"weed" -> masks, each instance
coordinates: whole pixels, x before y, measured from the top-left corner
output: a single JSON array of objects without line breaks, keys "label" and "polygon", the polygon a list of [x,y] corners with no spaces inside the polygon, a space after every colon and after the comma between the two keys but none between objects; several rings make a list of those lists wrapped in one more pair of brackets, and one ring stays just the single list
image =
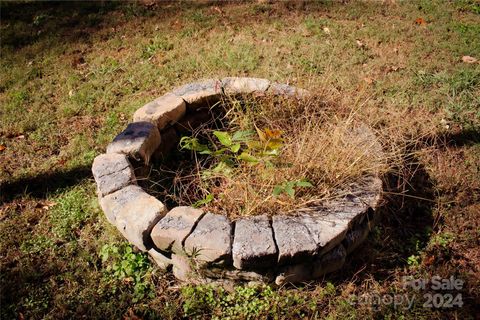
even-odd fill
[{"label": "weed", "polygon": [[50,215],[50,221],[53,227],[52,230],[55,235],[62,239],[68,240],[72,240],[78,237],[78,233],[83,225],[87,223],[88,220],[93,218],[98,211],[96,203],[89,195],[87,191],[81,187],[77,187],[63,192],[55,199],[56,204],[52,209]]},{"label": "weed", "polygon": [[[327,197],[336,197],[334,189],[351,183],[363,174],[373,174],[386,170],[386,160],[390,155],[384,157],[372,149],[374,141],[368,141],[360,134],[356,136],[355,131],[360,129],[350,117],[331,120],[328,110],[319,109],[315,100],[298,101],[281,98],[268,98],[260,99],[244,98],[241,102],[237,100],[226,101],[223,107],[226,115],[223,120],[228,122],[224,130],[214,130],[201,127],[190,136],[182,137],[179,145],[181,150],[193,151],[197,162],[192,171],[183,172],[174,179],[174,189],[184,193],[176,194],[177,203],[204,205],[210,210],[226,212],[232,215],[272,214],[276,212],[287,212],[305,204],[317,202]],[[199,192],[192,197],[190,185],[198,186]],[[312,114],[302,118],[301,114]],[[191,203],[186,202],[193,198]]]},{"label": "weed", "polygon": [[295,306],[296,312],[289,316],[303,317],[306,308],[311,312],[315,310],[315,305],[309,303],[298,295],[285,292],[279,292],[273,289],[269,286],[237,287],[230,293],[221,288],[208,285],[204,286],[187,286],[182,288],[183,306],[184,316],[187,317],[197,319],[206,314],[212,314],[214,319],[226,318],[235,319],[253,319],[274,316],[283,317],[285,308]]},{"label": "weed", "polygon": [[[99,254],[102,261],[106,266],[105,273],[106,281],[121,282],[129,284],[133,287],[133,302],[137,302],[147,297],[152,298],[154,297],[154,293],[152,285],[149,280],[151,276],[152,270],[146,254],[140,253],[134,253],[132,247],[129,245],[124,243],[122,244],[107,244],[102,247]],[[114,283],[112,286],[113,293],[117,292],[117,287]]]}]

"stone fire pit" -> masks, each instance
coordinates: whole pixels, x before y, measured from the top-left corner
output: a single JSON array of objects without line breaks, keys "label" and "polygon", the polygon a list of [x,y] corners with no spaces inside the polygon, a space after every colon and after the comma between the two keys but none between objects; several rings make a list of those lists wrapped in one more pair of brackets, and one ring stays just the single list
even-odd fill
[{"label": "stone fire pit", "polygon": [[[135,166],[148,166],[152,160],[176,147],[181,131],[200,125],[207,118],[209,107],[220,100],[223,95],[283,95],[294,99],[307,96],[309,92],[284,84],[276,84],[264,79],[248,78],[225,78],[221,80],[208,80],[184,85],[145,105],[135,112],[132,123],[109,144],[105,153],[95,158],[92,169],[97,186],[99,202],[109,222],[116,226],[125,238],[139,249],[148,253],[160,268],[171,269],[178,279],[198,282],[221,281],[250,281],[283,283],[304,281],[317,278],[342,267],[348,255],[366,238],[375,218],[374,211],[379,204],[382,188],[382,183],[378,176],[364,176],[355,183],[339,190],[335,198],[320,205],[299,210],[294,214],[284,215],[244,217],[232,222],[225,216],[185,206],[169,208],[138,186],[134,172]],[[378,152],[382,151],[370,129],[363,128],[357,132]]]}]

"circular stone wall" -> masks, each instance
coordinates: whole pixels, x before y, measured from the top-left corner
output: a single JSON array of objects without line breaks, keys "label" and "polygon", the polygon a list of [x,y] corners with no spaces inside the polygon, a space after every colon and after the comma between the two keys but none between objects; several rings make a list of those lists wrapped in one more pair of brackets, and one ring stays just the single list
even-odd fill
[{"label": "circular stone wall", "polygon": [[[378,206],[382,190],[382,183],[378,176],[366,176],[338,191],[337,197],[318,206],[298,210],[293,214],[269,217],[264,215],[243,218],[233,221],[224,216],[185,206],[175,207],[170,210],[159,200],[150,195],[137,185],[133,166],[148,166],[151,158],[167,153],[176,146],[182,129],[199,125],[205,118],[205,109],[219,101],[223,95],[284,95],[293,99],[308,96],[308,92],[285,84],[272,83],[266,79],[246,78],[225,78],[221,80],[207,80],[184,85],[145,105],[135,112],[132,122],[108,145],[106,153],[96,157],[92,166],[100,204],[109,222],[116,226],[123,236],[140,250],[147,252],[160,267],[166,269],[172,267],[174,275],[181,280],[204,282],[215,281],[251,281],[283,283],[304,281],[317,278],[342,267],[348,255],[366,238],[374,220],[374,210]],[[381,152],[381,148],[372,132],[364,126],[356,131],[375,152]]]}]

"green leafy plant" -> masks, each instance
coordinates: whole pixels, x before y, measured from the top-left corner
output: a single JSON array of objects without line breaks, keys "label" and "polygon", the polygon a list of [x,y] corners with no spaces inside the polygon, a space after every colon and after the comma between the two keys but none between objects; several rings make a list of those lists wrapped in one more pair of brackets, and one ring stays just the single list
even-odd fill
[{"label": "green leafy plant", "polygon": [[183,310],[185,318],[200,319],[206,314],[211,314],[213,319],[240,319],[275,318],[285,316],[285,308],[295,306],[296,312],[293,314],[289,313],[290,316],[302,317],[303,313],[307,309],[311,311],[316,309],[316,304],[307,302],[305,299],[294,293],[277,291],[268,286],[236,286],[233,292],[229,292],[222,288],[209,285],[201,285],[197,286],[189,286],[183,287],[181,292],[183,299]]},{"label": "green leafy plant", "polygon": [[281,131],[266,129],[263,131],[256,127],[258,138],[254,138],[256,132],[249,130],[240,130],[236,131],[232,134],[225,131],[213,131],[213,135],[216,139],[212,145],[203,144],[195,137],[186,136],[181,138],[180,143],[180,149],[185,149],[197,152],[202,155],[210,155],[228,166],[232,166],[242,161],[247,163],[254,164],[258,163],[266,158],[274,156],[278,156],[283,141],[280,137]]},{"label": "green leafy plant", "polygon": [[[124,284],[131,285],[133,288],[133,301],[136,302],[141,300],[146,297],[153,298],[154,296],[154,290],[153,286],[149,280],[152,270],[146,254],[140,253],[134,253],[132,247],[127,244],[122,244],[116,245],[106,244],[101,249],[99,255],[105,267],[105,275],[106,279],[115,282],[119,281]],[[117,285],[113,283],[112,287],[115,294],[117,289]]]},{"label": "green leafy plant", "polygon": [[309,188],[314,186],[309,182],[305,180],[296,180],[294,181],[288,181],[274,187],[273,194],[274,196],[278,196],[283,193],[284,193],[291,197],[292,199],[295,198],[296,189],[294,188]]},{"label": "green leafy plant", "polygon": [[212,194],[208,194],[204,197],[205,198],[195,202],[192,206],[196,208],[200,207],[209,203],[214,200],[214,195]]}]

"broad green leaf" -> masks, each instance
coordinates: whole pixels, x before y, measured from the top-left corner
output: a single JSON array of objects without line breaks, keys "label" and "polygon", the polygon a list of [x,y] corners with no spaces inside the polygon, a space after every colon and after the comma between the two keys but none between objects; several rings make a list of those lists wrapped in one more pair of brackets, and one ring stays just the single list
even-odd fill
[{"label": "broad green leaf", "polygon": [[213,194],[209,194],[205,196],[205,198],[196,202],[192,205],[193,207],[197,208],[203,205],[210,203],[214,198]]},{"label": "broad green leaf", "polygon": [[180,148],[181,149],[185,149],[194,151],[199,152],[202,154],[210,154],[211,150],[207,147],[209,146],[200,143],[197,138],[187,137],[182,137],[179,144]]},{"label": "broad green leaf", "polygon": [[255,163],[259,162],[259,160],[250,154],[246,152],[242,152],[237,158],[240,160],[247,161],[245,162]]},{"label": "broad green leaf", "polygon": [[271,139],[273,140],[269,140],[266,146],[267,148],[275,150],[281,148],[283,145],[283,141],[280,139]]},{"label": "broad green leaf", "polygon": [[230,149],[233,153],[237,153],[239,150],[241,146],[240,143],[239,143],[232,145],[230,148]]},{"label": "broad green leaf", "polygon": [[226,162],[220,161],[212,170],[212,172],[228,176],[231,174],[232,170],[232,169]]},{"label": "broad green leaf", "polygon": [[258,150],[262,150],[264,148],[263,144],[259,141],[247,141],[246,143],[249,149]]},{"label": "broad green leaf", "polygon": [[296,186],[301,187],[313,187],[313,185],[309,182],[305,180],[299,180],[301,181],[297,181]]},{"label": "broad green leaf", "polygon": [[227,147],[230,147],[232,144],[232,140],[230,134],[227,132],[218,131],[214,131],[213,133],[217,138],[221,144]]},{"label": "broad green leaf", "polygon": [[295,191],[292,185],[288,183],[287,184],[284,189],[287,194],[293,199],[295,196]]},{"label": "broad green leaf", "polygon": [[249,130],[241,130],[234,132],[234,133],[232,137],[232,141],[237,142],[243,142],[249,140],[254,133],[253,131]]},{"label": "broad green leaf", "polygon": [[276,196],[280,195],[283,191],[284,191],[282,186],[280,185],[276,185],[273,190],[273,195]]},{"label": "broad green leaf", "polygon": [[260,154],[262,154],[262,156],[278,156],[279,154],[279,153],[278,149],[275,149],[271,150],[266,150]]}]

